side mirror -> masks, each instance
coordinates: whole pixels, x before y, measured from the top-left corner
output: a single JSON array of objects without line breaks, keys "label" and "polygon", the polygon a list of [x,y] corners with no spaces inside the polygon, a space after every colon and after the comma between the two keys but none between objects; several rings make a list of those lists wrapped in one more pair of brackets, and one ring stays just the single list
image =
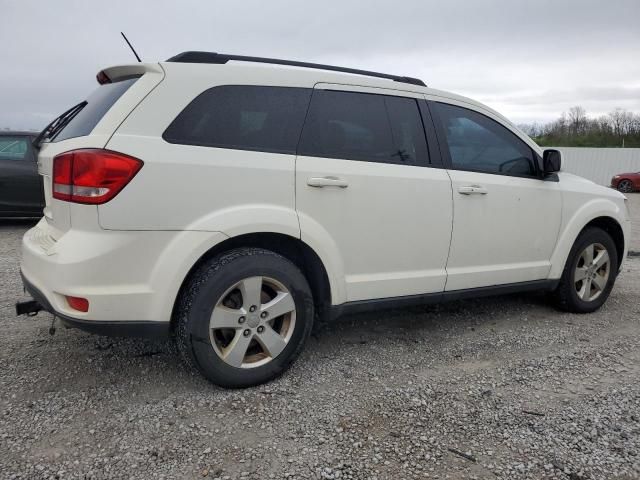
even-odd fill
[{"label": "side mirror", "polygon": [[559,172],[561,168],[561,152],[557,150],[553,149],[546,149],[543,153],[543,169],[545,174]]}]

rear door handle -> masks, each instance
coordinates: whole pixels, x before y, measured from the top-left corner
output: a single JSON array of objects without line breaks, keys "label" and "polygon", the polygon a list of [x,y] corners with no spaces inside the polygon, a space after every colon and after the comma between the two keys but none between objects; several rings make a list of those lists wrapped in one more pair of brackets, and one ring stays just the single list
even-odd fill
[{"label": "rear door handle", "polygon": [[337,177],[329,176],[323,177],[312,177],[308,178],[307,183],[308,186],[319,188],[328,187],[332,187],[347,188],[349,183],[345,180]]},{"label": "rear door handle", "polygon": [[488,194],[488,190],[486,188],[479,185],[467,185],[458,187],[458,193],[465,195],[484,195]]}]

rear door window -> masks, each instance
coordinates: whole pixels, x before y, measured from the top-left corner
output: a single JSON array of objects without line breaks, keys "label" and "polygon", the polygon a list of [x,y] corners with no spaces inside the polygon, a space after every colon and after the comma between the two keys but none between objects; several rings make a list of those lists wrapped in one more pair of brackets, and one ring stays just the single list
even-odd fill
[{"label": "rear door window", "polygon": [[102,85],[95,90],[87,99],[87,103],[71,120],[52,140],[55,142],[77,137],[89,135],[98,123],[107,112],[126,91],[136,82],[139,77],[134,77],[112,83]]},{"label": "rear door window", "polygon": [[311,93],[309,88],[227,85],[212,88],[199,95],[176,117],[163,134],[164,139],[171,143],[278,153],[295,154]]},{"label": "rear door window", "polygon": [[316,90],[313,95],[298,151],[300,155],[408,165],[418,165],[428,163],[428,150],[421,118],[416,100],[411,98],[352,92],[325,90]]}]

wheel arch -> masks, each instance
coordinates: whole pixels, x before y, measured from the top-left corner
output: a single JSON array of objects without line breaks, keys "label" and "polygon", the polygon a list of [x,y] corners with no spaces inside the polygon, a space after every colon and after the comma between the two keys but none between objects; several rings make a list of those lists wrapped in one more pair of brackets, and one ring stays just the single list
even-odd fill
[{"label": "wheel arch", "polygon": [[205,252],[192,266],[182,281],[174,302],[171,318],[171,328],[175,328],[175,310],[181,295],[191,277],[198,268],[212,258],[224,252],[238,248],[262,248],[279,254],[291,261],[301,270],[309,283],[314,299],[314,305],[318,320],[323,321],[328,319],[332,295],[332,288],[328,273],[322,261],[316,252],[304,242],[299,239],[286,234],[269,232],[260,232],[243,234],[228,238],[215,245]]},{"label": "wheel arch", "polygon": [[590,227],[594,227],[602,229],[610,235],[614,242],[616,249],[618,264],[617,266],[619,269],[624,258],[625,248],[625,239],[622,227],[618,221],[609,216],[601,216],[595,218],[585,225],[583,229],[579,232],[581,233],[586,229]]},{"label": "wheel arch", "polygon": [[626,252],[625,232],[621,223],[618,219],[615,211],[600,211],[587,215],[584,213],[575,216],[561,235],[551,260],[551,270],[548,278],[560,278],[567,262],[570,251],[580,234],[586,229],[590,227],[596,227],[601,229],[608,233],[612,238],[616,247],[616,251],[618,258],[618,263],[617,267],[620,268]]}]

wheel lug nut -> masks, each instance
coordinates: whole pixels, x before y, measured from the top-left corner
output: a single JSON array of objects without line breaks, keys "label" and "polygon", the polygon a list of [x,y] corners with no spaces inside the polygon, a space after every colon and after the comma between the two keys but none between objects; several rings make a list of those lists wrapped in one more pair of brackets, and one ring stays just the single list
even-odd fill
[{"label": "wheel lug nut", "polygon": [[243,333],[243,334],[245,337],[249,336],[251,332],[250,331],[249,329],[245,329]]},{"label": "wheel lug nut", "polygon": [[243,316],[241,316],[238,321],[239,321],[240,324],[243,324],[246,320],[247,319]]},{"label": "wheel lug nut", "polygon": [[268,312],[264,311],[260,314],[261,319],[262,318],[263,319],[267,317],[268,316]]},{"label": "wheel lug nut", "polygon": [[259,326],[257,329],[258,333],[262,333],[264,330],[264,326]]},{"label": "wheel lug nut", "polygon": [[256,310],[256,306],[254,305],[252,305],[249,310],[250,312],[254,312]]}]

